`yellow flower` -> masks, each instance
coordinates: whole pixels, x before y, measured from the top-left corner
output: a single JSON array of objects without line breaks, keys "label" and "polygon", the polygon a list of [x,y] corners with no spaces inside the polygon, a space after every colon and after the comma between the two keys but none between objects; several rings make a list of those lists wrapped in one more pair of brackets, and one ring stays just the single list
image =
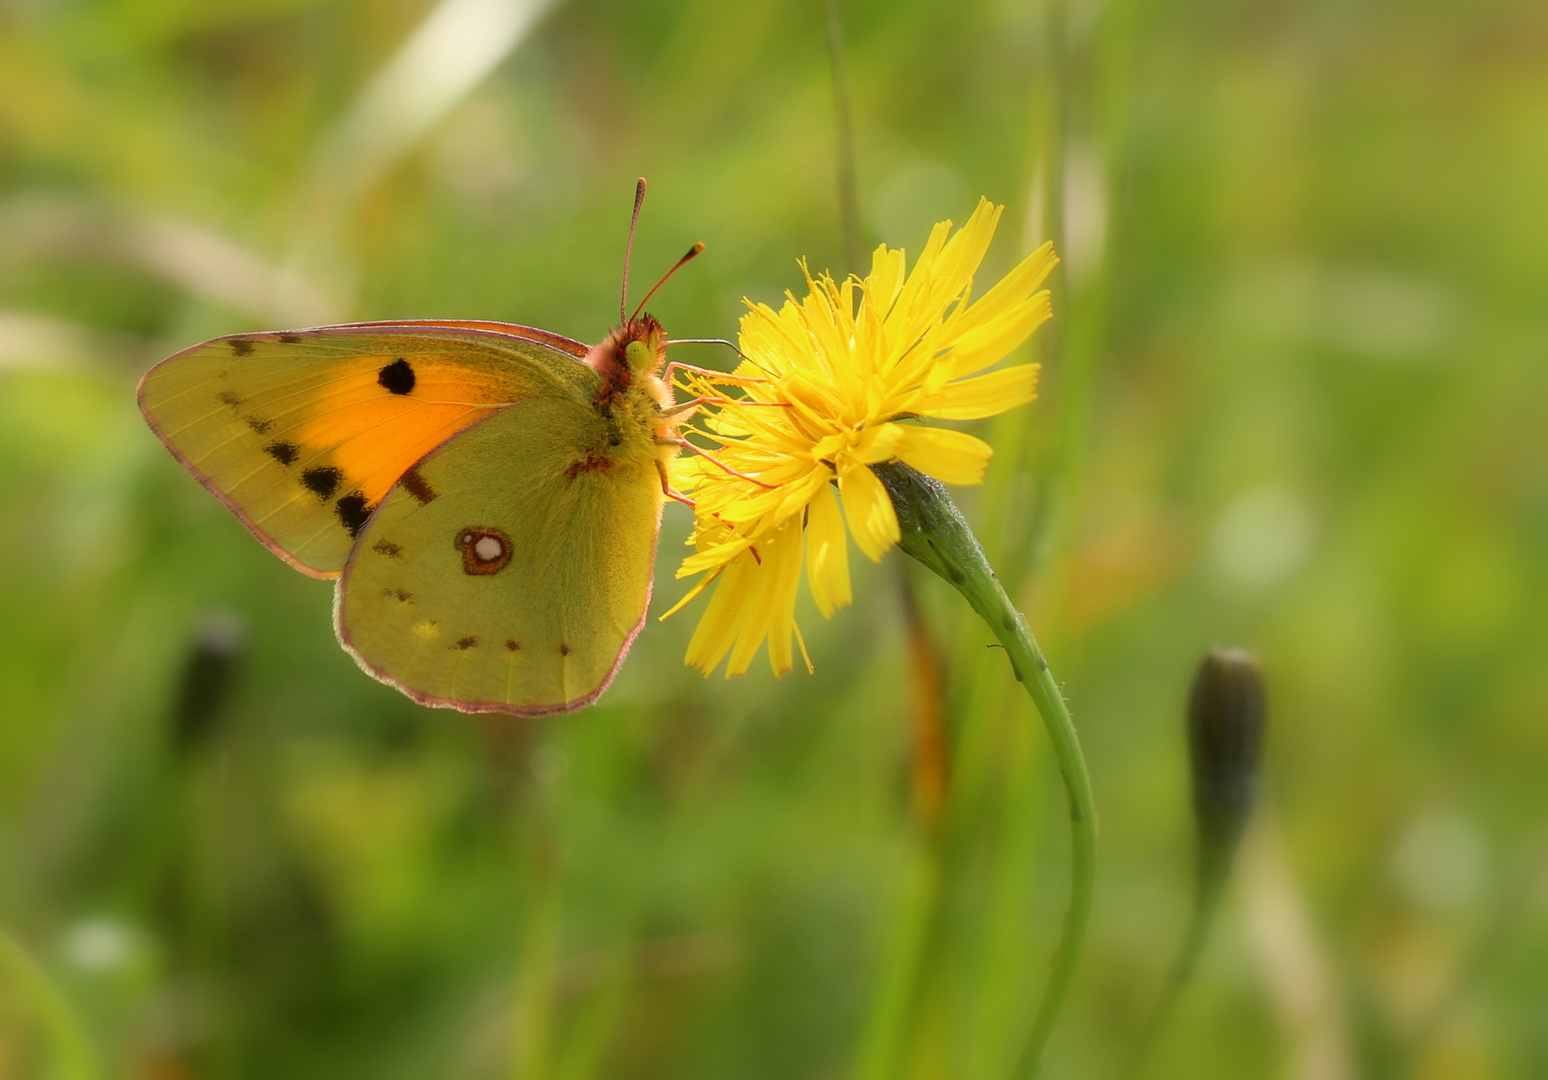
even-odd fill
[{"label": "yellow flower", "polygon": [[901,536],[886,490],[869,466],[896,459],[949,484],[979,484],[993,450],[966,432],[909,421],[980,419],[1034,399],[1038,365],[1026,364],[980,374],[1026,340],[1050,315],[1049,292],[1037,289],[1058,259],[1046,243],[974,302],[973,279],[1003,210],[983,199],[962,230],[953,235],[951,221],[938,223],[910,274],[903,251],[877,247],[869,276],[838,283],[825,274],[814,281],[802,262],[809,294],[799,301],[790,293],[780,311],[752,302],[740,323],[739,344],[745,359],[731,376],[703,371],[687,375],[682,388],[708,403],[688,431],[706,451],[674,463],[674,479],[695,500],[695,553],[685,558],[677,576],[706,575],[682,603],[719,581],[690,644],[685,662],[708,675],[729,653],[727,676],[743,674],[765,637],[776,675],[792,667],[791,637],[801,640],[793,611],[803,558],[813,599],[825,618],[852,601],[845,524],[863,553],[876,562]]}]

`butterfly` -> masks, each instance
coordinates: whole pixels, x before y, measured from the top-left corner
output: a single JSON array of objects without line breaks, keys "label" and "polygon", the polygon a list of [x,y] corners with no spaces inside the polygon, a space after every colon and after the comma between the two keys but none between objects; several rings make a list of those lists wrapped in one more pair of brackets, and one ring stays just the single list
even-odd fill
[{"label": "butterfly", "polygon": [[[171,453],[267,547],[305,575],[336,579],[334,623],[339,641],[365,672],[427,706],[532,716],[580,709],[596,701],[614,677],[647,615],[657,534],[668,484],[667,463],[686,444],[677,431],[696,403],[675,404],[662,325],[642,309],[641,304],[595,347],[537,328],[497,322],[416,320],[360,323],[220,337],[179,352],[146,372],[136,393],[143,416]],[[623,275],[627,294],[628,253],[645,191],[638,182]],[[703,249],[697,243],[656,286]]]}]

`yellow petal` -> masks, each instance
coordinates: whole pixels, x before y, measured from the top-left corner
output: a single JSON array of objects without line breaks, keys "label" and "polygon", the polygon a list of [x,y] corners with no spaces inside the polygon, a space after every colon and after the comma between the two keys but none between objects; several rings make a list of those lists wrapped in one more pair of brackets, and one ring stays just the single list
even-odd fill
[{"label": "yellow petal", "polygon": [[[768,626],[768,656],[774,676],[780,676],[793,667],[792,636],[797,633],[794,612],[801,574],[804,539],[800,519],[793,519],[774,534],[775,549],[771,555],[765,555],[765,570],[770,576],[771,605]],[[748,658],[756,651],[756,642]]]},{"label": "yellow petal", "polygon": [[961,337],[975,332],[1007,311],[1037,299],[1034,294],[1048,274],[1059,261],[1050,242],[1046,243],[1027,257],[965,311],[952,319],[953,341],[960,341]]},{"label": "yellow petal", "polygon": [[950,383],[918,405],[917,410],[921,415],[938,418],[963,420],[989,417],[1035,400],[1039,364],[1025,364]]},{"label": "yellow petal", "polygon": [[795,598],[800,578],[802,542],[799,520],[793,520],[767,534],[749,553],[756,552],[754,566],[746,569],[746,581],[741,598],[736,640],[727,662],[726,677],[743,676],[764,639],[768,639],[770,662],[778,676],[792,667],[791,637]]},{"label": "yellow petal", "polygon": [[809,504],[806,529],[806,559],[808,582],[813,599],[824,618],[831,618],[835,611],[851,603],[852,597],[847,552],[847,536],[837,500],[831,485],[824,485]]},{"label": "yellow petal", "polygon": [[853,460],[865,464],[879,463],[894,459],[897,455],[897,447],[906,430],[899,424],[886,423],[866,430],[849,453]]},{"label": "yellow petal", "polygon": [[896,514],[885,488],[868,466],[855,464],[840,474],[840,491],[849,528],[861,550],[874,561],[879,561],[889,548],[897,543],[901,536]]},{"label": "yellow petal", "polygon": [[905,256],[902,250],[889,250],[884,243],[873,252],[871,272],[865,283],[865,302],[880,315],[885,315],[892,305],[902,284],[905,272]]},{"label": "yellow petal", "polygon": [[1044,291],[1015,306],[1007,308],[968,332],[955,337],[945,364],[954,379],[975,373],[1002,359],[1029,338],[1034,331],[1052,316],[1050,294]]},{"label": "yellow petal", "polygon": [[980,484],[993,450],[986,442],[966,433],[950,429],[902,425],[904,436],[899,445],[897,455],[904,463],[945,483],[967,485]]},{"label": "yellow petal", "polygon": [[747,585],[749,568],[756,568],[756,562],[749,553],[744,552],[741,557],[729,564],[719,578],[715,590],[694,632],[685,655],[685,664],[708,676],[735,643]]},{"label": "yellow petal", "polygon": [[705,571],[712,570],[730,563],[755,542],[753,538],[733,533],[729,530],[720,533],[701,524],[698,534],[699,540],[695,554],[685,557],[675,576],[680,579]]},{"label": "yellow petal", "polygon": [[947,239],[951,232],[952,222],[948,220],[936,224],[932,230],[924,249],[916,260],[893,305],[889,325],[898,322],[906,338],[916,338],[923,329],[916,324],[932,322],[939,316],[933,290],[938,259],[947,244]]},{"label": "yellow petal", "polygon": [[982,197],[969,219],[942,252],[939,271],[943,291],[953,298],[969,285],[991,242],[1003,211],[1003,206],[996,205]]}]

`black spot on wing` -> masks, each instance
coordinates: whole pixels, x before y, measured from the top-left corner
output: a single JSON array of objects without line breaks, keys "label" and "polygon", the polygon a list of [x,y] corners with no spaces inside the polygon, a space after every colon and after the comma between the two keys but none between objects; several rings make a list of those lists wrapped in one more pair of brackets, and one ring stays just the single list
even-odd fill
[{"label": "black spot on wing", "polygon": [[362,494],[355,492],[340,498],[336,504],[336,515],[353,538],[357,536],[375,508],[369,505]]},{"label": "black spot on wing", "polygon": [[387,540],[382,540],[373,545],[373,550],[390,558],[400,558],[402,550],[400,546]]},{"label": "black spot on wing", "polygon": [[224,390],[218,396],[218,400],[222,403],[234,409],[240,407],[244,400],[240,394],[233,390]]},{"label": "black spot on wing", "polygon": [[520,642],[513,639],[507,639],[505,643],[505,647],[507,650],[512,652],[519,651],[522,647]]},{"label": "black spot on wing", "polygon": [[412,366],[404,358],[397,358],[379,370],[378,381],[383,388],[396,395],[405,395],[411,392],[416,382],[416,376]]},{"label": "black spot on wing", "polygon": [[237,356],[242,357],[246,357],[252,355],[254,351],[254,346],[252,342],[246,339],[240,338],[236,338],[229,342],[232,353]]},{"label": "black spot on wing", "polygon": [[401,602],[407,603],[413,599],[413,594],[407,590],[400,588],[383,588],[381,595],[390,598],[395,598]]},{"label": "black spot on wing", "polygon": [[572,650],[570,645],[566,643],[561,643],[559,646],[559,651],[562,656],[566,656],[570,654]]},{"label": "black spot on wing", "polygon": [[401,482],[404,488],[418,500],[421,505],[425,505],[437,498],[437,494],[421,474],[414,469],[410,469],[404,473]]},{"label": "black spot on wing", "polygon": [[466,650],[475,647],[478,643],[478,638],[469,636],[460,639],[455,643],[455,647],[460,650]]},{"label": "black spot on wing", "polygon": [[249,427],[255,434],[262,435],[266,434],[273,427],[274,422],[271,420],[254,416],[250,416],[245,418]]},{"label": "black spot on wing", "polygon": [[301,477],[302,483],[323,501],[330,499],[337,490],[343,478],[341,470],[330,466],[317,466],[304,471]]},{"label": "black spot on wing", "polygon": [[265,451],[281,464],[287,467],[293,465],[299,456],[299,449],[294,443],[286,442],[276,442],[264,447]]},{"label": "black spot on wing", "polygon": [[298,343],[302,340],[300,335],[289,333],[282,333],[277,336],[277,340],[283,343],[290,344],[294,344]]}]

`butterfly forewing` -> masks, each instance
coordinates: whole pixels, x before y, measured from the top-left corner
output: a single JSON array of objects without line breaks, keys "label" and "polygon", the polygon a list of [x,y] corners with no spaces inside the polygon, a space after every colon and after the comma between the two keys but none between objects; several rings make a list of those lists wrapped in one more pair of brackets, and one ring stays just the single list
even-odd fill
[{"label": "butterfly forewing", "polygon": [[607,418],[585,402],[545,396],[524,401],[486,419],[419,462],[412,485],[406,480],[391,491],[364,529],[339,585],[336,620],[340,638],[368,672],[426,704],[533,715],[582,708],[605,689],[645,616],[662,499],[659,477],[650,456],[621,457],[610,451]]},{"label": "butterfly forewing", "polygon": [[414,464],[442,442],[511,403],[539,396],[584,397],[594,389],[596,374],[578,359],[585,347],[563,338],[518,327],[490,330],[499,324],[364,324],[217,339],[181,353],[152,369],[142,381],[138,397],[149,423],[176,456],[265,543],[300,570],[321,577],[337,576],[368,517],[400,479],[412,490]]}]

